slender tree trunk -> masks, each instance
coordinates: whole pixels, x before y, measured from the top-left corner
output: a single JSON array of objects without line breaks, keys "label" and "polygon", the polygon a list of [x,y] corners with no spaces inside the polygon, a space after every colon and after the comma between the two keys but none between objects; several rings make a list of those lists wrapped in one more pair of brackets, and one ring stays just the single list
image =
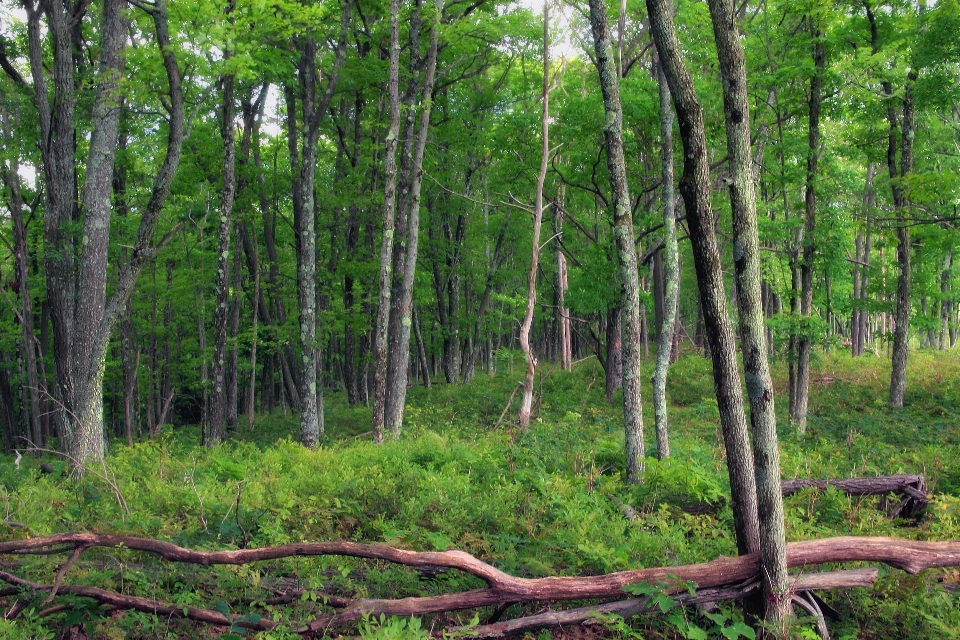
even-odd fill
[{"label": "slender tree trunk", "polygon": [[415,332],[416,341],[418,350],[418,358],[425,389],[431,389],[431,379],[430,375],[429,364],[423,339],[420,318],[417,307],[414,304],[412,320]]},{"label": "slender tree trunk", "polygon": [[[28,419],[28,428],[25,434],[34,447],[44,447],[44,442],[41,423],[40,394],[37,359],[39,344],[33,330],[34,317],[33,306],[29,281],[29,260],[27,240],[27,231],[23,214],[23,201],[20,189],[19,167],[15,154],[7,167],[5,163],[0,164],[0,176],[11,193],[7,203],[12,223],[15,258],[15,281],[19,283],[21,306],[19,312],[22,332],[24,364],[28,402],[24,404],[23,413]],[[0,116],[5,139],[10,139],[17,122],[11,127],[12,116],[0,105]]]},{"label": "slender tree trunk", "polygon": [[391,334],[395,334],[390,341],[392,354],[388,363],[387,392],[385,415],[385,425],[394,437],[398,436],[402,425],[405,403],[409,363],[410,337],[413,289],[418,254],[420,198],[423,171],[422,166],[429,129],[437,55],[441,6],[437,6],[433,17],[423,90],[421,111],[409,181],[409,193],[406,199],[408,208],[407,219],[406,255],[401,273],[394,274],[401,278],[397,297],[392,301],[397,313],[396,322],[391,317],[390,328]]},{"label": "slender tree trunk", "polygon": [[[228,347],[226,374],[227,389],[225,418],[227,428],[234,428],[238,425],[239,389],[239,356],[238,345],[241,303],[242,303],[240,274],[241,266],[241,259],[238,233],[234,233],[234,244],[232,276],[233,288],[234,293],[231,297],[229,334],[230,340]],[[160,395],[165,399],[168,392],[164,390]]]},{"label": "slender tree trunk", "polygon": [[949,328],[952,312],[952,300],[950,299],[951,283],[951,270],[953,257],[952,250],[948,249],[945,255],[941,277],[940,327],[938,345],[939,350],[946,350],[949,346]]},{"label": "slender tree trunk", "polygon": [[622,286],[621,305],[623,316],[623,380],[626,474],[627,483],[639,483],[644,469],[643,460],[645,456],[643,434],[641,383],[641,353],[642,343],[641,326],[640,287],[630,197],[626,174],[622,134],[623,120],[617,72],[605,6],[600,0],[590,0],[590,19],[606,116],[604,132],[608,170],[613,200],[613,230],[618,256]]},{"label": "slender tree trunk", "polygon": [[671,12],[665,0],[646,0],[651,29],[672,94],[684,147],[684,170],[680,185],[690,231],[705,327],[713,362],[714,381],[727,455],[734,521],[738,550],[742,553],[752,553],[760,550],[756,484],[739,374],[736,359],[734,335],[726,305],[720,259],[711,207],[711,183],[702,109],[694,91],[692,78],[682,59]]},{"label": "slender tree trunk", "polygon": [[[780,482],[780,464],[773,391],[766,351],[761,293],[760,249],[751,153],[749,101],[744,54],[732,0],[709,0],[722,77],[729,162],[731,171],[730,194],[733,223],[735,271],[744,372],[750,406],[760,539],[761,579],[763,586],[763,600],[766,604],[765,622],[774,628],[767,635],[771,637],[790,613],[792,608],[788,587],[784,515]],[[822,43],[820,46],[818,60],[822,60]]]},{"label": "slender tree trunk", "polygon": [[[319,348],[316,331],[317,321],[317,256],[315,183],[320,123],[327,111],[335,91],[345,58],[347,33],[351,17],[352,3],[348,0],[343,6],[340,24],[340,34],[335,53],[335,60],[325,87],[321,94],[317,64],[318,44],[312,35],[305,36],[299,41],[298,85],[296,89],[290,85],[286,87],[288,143],[292,172],[294,176],[293,193],[294,224],[297,235],[297,276],[302,376],[300,387],[300,443],[307,448],[316,447],[323,432],[322,394],[317,375]],[[302,121],[302,135],[298,128],[297,107],[298,96]]]},{"label": "slender tree trunk", "polygon": [[[910,228],[907,224],[909,205],[904,185],[895,179],[895,165],[891,165],[895,207],[897,212],[897,249],[898,277],[891,378],[889,400],[891,408],[903,407],[905,395],[911,309],[911,288],[912,284]],[[915,131],[914,116],[913,84],[918,76],[915,69],[909,72],[903,102],[900,173],[900,181],[913,171],[913,147]]]},{"label": "slender tree trunk", "polygon": [[659,91],[662,168],[661,172],[663,188],[662,198],[664,237],[664,248],[658,255],[663,274],[663,294],[662,311],[658,326],[657,358],[653,378],[653,399],[656,429],[657,457],[662,460],[670,456],[668,418],[666,396],[666,381],[671,355],[679,302],[679,254],[675,213],[673,135],[674,116],[669,87],[661,65],[657,62],[657,76]]},{"label": "slender tree trunk", "polygon": [[541,163],[537,182],[533,215],[533,226],[531,260],[528,280],[526,312],[521,326],[519,339],[521,348],[526,360],[526,369],[518,421],[519,427],[523,430],[528,429],[531,416],[534,383],[537,361],[530,342],[530,336],[537,296],[537,280],[539,260],[541,227],[544,207],[543,202],[543,191],[549,159],[549,95],[550,91],[549,10],[549,0],[545,0],[543,14],[543,77],[541,127]]},{"label": "slender tree trunk", "polygon": [[[225,432],[227,405],[227,374],[226,367],[231,275],[230,242],[232,235],[233,206],[236,190],[236,157],[235,132],[234,77],[230,74],[221,77],[222,94],[221,117],[221,136],[224,150],[223,179],[219,214],[216,288],[215,293],[214,326],[214,349],[209,424],[206,442],[207,446],[214,446],[222,442]],[[236,7],[235,0],[230,0],[227,7],[227,14],[231,17]],[[224,53],[225,63],[232,57],[232,52],[228,47]]]},{"label": "slender tree trunk", "polygon": [[388,359],[388,337],[391,301],[391,288],[393,268],[393,245],[396,216],[396,196],[397,174],[396,154],[400,123],[399,76],[399,0],[391,0],[390,15],[391,34],[390,41],[388,90],[390,107],[389,127],[385,142],[384,167],[384,207],[380,259],[379,288],[379,305],[373,339],[373,376],[374,382],[373,415],[373,439],[377,444],[384,440],[386,401],[386,383]]},{"label": "slender tree trunk", "polygon": [[252,430],[254,426],[256,389],[257,358],[259,305],[260,293],[260,275],[258,253],[258,243],[257,236],[254,232],[252,236],[252,247],[253,261],[256,266],[253,275],[253,292],[251,340],[250,367],[250,378],[246,408],[248,429]]},{"label": "slender tree trunk", "polygon": [[813,291],[813,265],[816,249],[815,240],[816,194],[820,148],[820,110],[825,58],[822,32],[814,25],[811,17],[811,36],[814,41],[813,50],[814,71],[810,83],[809,108],[809,122],[805,195],[805,210],[803,256],[800,268],[801,291],[800,296],[800,309],[803,325],[800,330],[797,345],[796,385],[795,398],[791,419],[801,434],[806,432],[810,371],[810,357],[812,342],[811,328]]}]

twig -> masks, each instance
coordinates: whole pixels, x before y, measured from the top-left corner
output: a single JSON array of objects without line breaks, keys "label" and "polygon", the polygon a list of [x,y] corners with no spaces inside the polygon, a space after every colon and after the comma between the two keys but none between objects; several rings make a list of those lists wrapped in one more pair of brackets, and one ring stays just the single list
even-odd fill
[{"label": "twig", "polygon": [[61,566],[56,575],[55,580],[48,598],[41,605],[46,605],[52,602],[56,595],[59,588],[60,588],[62,580],[68,570],[79,558],[85,550],[89,548],[88,546],[78,546],[73,552],[68,560]]},{"label": "twig", "polygon": [[494,427],[494,430],[497,430],[500,426],[512,403],[512,401],[518,389],[523,386],[523,382],[518,382],[516,386],[510,396],[506,405],[497,422]]}]

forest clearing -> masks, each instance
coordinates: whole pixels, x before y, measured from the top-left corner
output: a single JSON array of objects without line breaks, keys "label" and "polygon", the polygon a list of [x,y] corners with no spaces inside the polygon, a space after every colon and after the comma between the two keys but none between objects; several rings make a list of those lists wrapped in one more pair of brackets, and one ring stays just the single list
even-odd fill
[{"label": "forest clearing", "polygon": [[0,633],[10,638],[427,638],[958,638],[960,367],[957,356],[960,195],[960,1],[781,0],[223,0],[0,0],[0,433],[5,459],[0,460]]}]

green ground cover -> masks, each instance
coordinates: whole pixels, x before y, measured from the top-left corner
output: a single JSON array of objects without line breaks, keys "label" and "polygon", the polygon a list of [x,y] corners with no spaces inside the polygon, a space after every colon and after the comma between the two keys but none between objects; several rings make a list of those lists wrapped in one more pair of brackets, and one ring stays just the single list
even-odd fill
[{"label": "green ground cover", "polygon": [[[327,434],[321,449],[309,452],[291,440],[296,418],[277,414],[260,419],[252,431],[242,428],[225,444],[209,450],[199,446],[199,429],[187,427],[131,448],[114,442],[103,474],[116,483],[126,508],[105,480],[92,473],[80,480],[64,476],[62,462],[25,456],[17,469],[11,456],[0,460],[0,510],[29,529],[0,526],[2,540],[79,530],[156,537],[194,548],[215,549],[337,539],[384,543],[413,550],[463,549],[517,576],[584,575],[636,568],[701,562],[735,553],[730,509],[692,516],[679,508],[693,502],[722,503],[728,489],[709,362],[691,354],[673,365],[668,382],[673,460],[649,460],[643,485],[624,486],[620,410],[603,399],[603,372],[593,359],[580,362],[572,373],[544,368],[539,415],[528,432],[494,427],[521,373],[518,363],[500,362],[498,376],[481,376],[469,385],[411,389],[403,437],[377,447],[368,441],[369,409],[348,407],[342,392],[326,396]],[[893,412],[885,407],[889,364],[882,358],[825,354],[814,362],[808,433],[799,437],[786,423],[786,399],[778,395],[784,478],[828,478],[924,472],[934,499],[919,524],[891,521],[878,508],[879,498],[850,498],[836,491],[799,493],[785,501],[789,541],[841,535],[884,535],[927,540],[960,539],[960,360],[955,353],[912,353],[906,409]],[[395,597],[437,594],[482,586],[477,579],[452,572],[431,576],[377,562],[338,558],[296,559],[239,567],[197,567],[158,562],[152,557],[120,550],[89,550],[65,580],[168,601],[247,614],[252,611],[294,624],[318,613],[323,600],[308,596],[294,605],[260,606],[274,589],[301,588],[346,596]],[[947,638],[960,636],[958,570],[928,571],[914,577],[884,566],[877,587],[823,595],[844,617],[830,628],[837,638]],[[237,634],[143,613],[109,613],[84,598],[57,597],[74,608],[47,618],[35,619],[45,595],[30,597],[29,609],[16,622],[0,622],[0,638],[53,638],[71,626],[94,638],[183,638]],[[719,625],[692,612],[642,616],[626,623],[613,621],[595,637],[699,637],[692,623],[718,639],[739,616],[729,606],[719,613]],[[438,624],[471,621],[472,612],[454,620],[366,621],[357,633],[369,638],[417,638]],[[4,570],[49,583],[61,557],[3,557]],[[654,453],[652,412],[646,416],[648,453]],[[778,392],[785,389],[785,370],[774,368]],[[626,520],[621,505],[632,505],[640,517]],[[281,628],[260,638],[292,637]],[[41,473],[42,462],[53,463],[55,473]]]}]

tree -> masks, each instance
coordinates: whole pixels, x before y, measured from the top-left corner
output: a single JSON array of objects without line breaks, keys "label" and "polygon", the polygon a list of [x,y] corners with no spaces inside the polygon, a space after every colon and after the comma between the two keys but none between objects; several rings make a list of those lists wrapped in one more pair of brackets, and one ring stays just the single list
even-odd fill
[{"label": "tree", "polygon": [[613,233],[616,245],[622,286],[622,309],[624,326],[623,347],[623,370],[626,476],[628,483],[640,482],[643,467],[644,451],[640,368],[642,339],[641,330],[640,289],[629,188],[627,183],[623,145],[623,118],[620,100],[618,76],[604,0],[590,0],[590,20],[606,118],[604,130],[608,174],[612,193]]},{"label": "tree", "polygon": [[761,299],[760,249],[751,150],[749,101],[745,60],[733,2],[729,0],[709,0],[710,8],[722,78],[727,144],[730,168],[729,186],[734,236],[735,279],[739,306],[739,323],[745,378],[750,405],[750,418],[753,431],[753,460],[756,482],[763,599],[766,604],[765,620],[779,629],[791,608],[788,588],[784,516],[780,480],[780,464],[773,391],[764,336],[764,321]]},{"label": "tree", "polygon": [[710,170],[706,147],[703,112],[693,86],[693,80],[681,56],[672,14],[666,0],[646,0],[651,31],[669,84],[680,128],[684,151],[684,168],[680,183],[680,192],[684,200],[693,251],[705,327],[713,363],[713,375],[727,457],[737,543],[739,553],[752,553],[760,550],[756,485],[739,375],[732,327],[727,309],[718,249],[710,199]]}]

